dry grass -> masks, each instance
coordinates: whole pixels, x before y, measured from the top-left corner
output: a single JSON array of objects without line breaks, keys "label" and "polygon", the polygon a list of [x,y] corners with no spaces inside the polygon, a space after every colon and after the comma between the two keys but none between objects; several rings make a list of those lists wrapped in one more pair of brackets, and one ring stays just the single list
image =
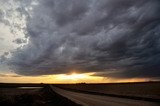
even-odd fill
[{"label": "dry grass", "polygon": [[64,88],[81,91],[85,91],[101,93],[106,94],[123,95],[127,96],[144,97],[151,98],[160,99],[160,82],[146,82],[142,83],[118,83],[102,84],[62,84],[54,85],[62,88]]}]

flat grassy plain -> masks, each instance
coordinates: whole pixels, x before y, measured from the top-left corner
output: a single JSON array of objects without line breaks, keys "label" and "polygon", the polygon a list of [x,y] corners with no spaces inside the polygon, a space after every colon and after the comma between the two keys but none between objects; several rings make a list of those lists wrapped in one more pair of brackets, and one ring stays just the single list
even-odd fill
[{"label": "flat grassy plain", "polygon": [[83,83],[79,84],[59,84],[53,85],[64,89],[65,89],[69,90],[82,92],[86,93],[90,93],[104,95],[113,96],[122,97],[126,97],[136,99],[136,98],[139,99],[152,100],[152,99],[157,101],[159,100],[160,102],[160,82],[156,81],[158,82],[145,82],[129,83],[111,83],[95,84],[87,84]]}]

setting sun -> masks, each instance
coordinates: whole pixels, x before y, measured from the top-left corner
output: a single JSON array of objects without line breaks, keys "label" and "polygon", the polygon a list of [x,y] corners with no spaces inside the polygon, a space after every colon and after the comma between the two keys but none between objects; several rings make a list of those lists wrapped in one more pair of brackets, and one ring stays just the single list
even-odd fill
[{"label": "setting sun", "polygon": [[74,72],[70,74],[62,74],[51,76],[49,77],[51,77],[58,82],[61,83],[61,82],[66,83],[79,83],[84,82],[91,83],[96,82],[94,83],[103,82],[104,78],[103,77],[95,76],[91,76],[95,73],[91,72],[93,73],[78,73]]},{"label": "setting sun", "polygon": [[81,74],[73,73],[69,75],[63,74],[65,75],[60,75],[59,78],[66,79],[79,79],[89,77],[89,75],[85,74]]}]

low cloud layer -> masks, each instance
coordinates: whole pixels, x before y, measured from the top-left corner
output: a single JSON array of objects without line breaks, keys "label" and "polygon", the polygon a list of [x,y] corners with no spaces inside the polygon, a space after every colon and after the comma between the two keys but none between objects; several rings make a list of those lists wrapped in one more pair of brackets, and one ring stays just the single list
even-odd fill
[{"label": "low cloud layer", "polygon": [[[132,78],[133,77],[151,77],[155,78],[160,77],[160,13],[159,15],[160,7],[160,0],[38,0],[40,1],[31,4],[35,4],[28,11],[21,8],[18,9],[19,12],[27,16],[26,21],[26,28],[25,30],[26,36],[29,40],[27,45],[20,48],[12,52],[12,57],[8,59],[8,63],[13,70],[17,73],[23,75],[39,75],[54,74],[67,73],[73,70],[77,70],[80,72],[100,72],[104,74],[98,74],[103,76]],[[17,39],[15,43],[23,43],[23,41]]]}]

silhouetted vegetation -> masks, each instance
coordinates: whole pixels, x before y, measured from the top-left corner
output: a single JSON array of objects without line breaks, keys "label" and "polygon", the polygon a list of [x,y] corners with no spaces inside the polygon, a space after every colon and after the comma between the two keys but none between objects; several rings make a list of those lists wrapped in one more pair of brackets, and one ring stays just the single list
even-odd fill
[{"label": "silhouetted vegetation", "polygon": [[79,106],[79,105],[64,97],[63,97],[56,93],[52,91],[50,87],[47,85],[43,85],[46,87],[39,89],[41,88],[36,89],[32,88],[34,89],[26,89],[10,88],[11,87],[7,88],[0,88],[0,106]]},{"label": "silhouetted vegetation", "polygon": [[0,83],[0,88],[11,88],[24,87],[43,87],[46,86],[42,83],[38,84],[39,83],[33,84],[35,83]]}]

